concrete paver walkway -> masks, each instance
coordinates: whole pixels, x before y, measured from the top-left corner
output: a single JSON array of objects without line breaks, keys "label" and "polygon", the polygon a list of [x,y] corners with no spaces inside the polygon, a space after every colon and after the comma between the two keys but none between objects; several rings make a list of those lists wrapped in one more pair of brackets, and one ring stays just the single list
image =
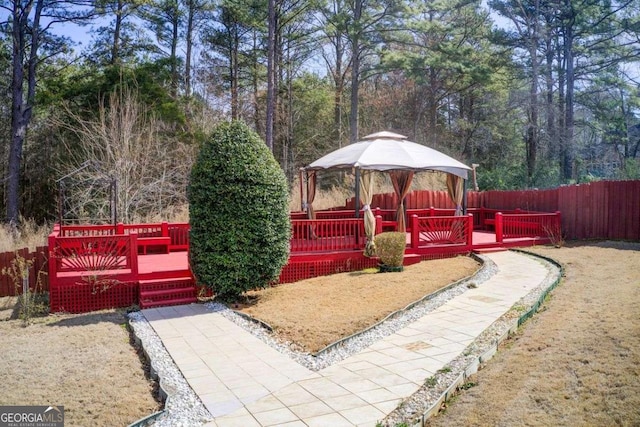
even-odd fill
[{"label": "concrete paver walkway", "polygon": [[214,418],[207,426],[225,427],[230,426],[373,426],[396,408],[399,403],[419,389],[429,377],[459,355],[482,332],[545,279],[548,272],[547,267],[534,258],[515,252],[498,252],[485,255],[498,265],[498,272],[488,280],[458,296],[404,328],[338,363],[317,372],[313,372],[272,348],[218,313],[210,311],[201,305],[171,307],[143,310],[145,316],[157,333],[187,380]]}]

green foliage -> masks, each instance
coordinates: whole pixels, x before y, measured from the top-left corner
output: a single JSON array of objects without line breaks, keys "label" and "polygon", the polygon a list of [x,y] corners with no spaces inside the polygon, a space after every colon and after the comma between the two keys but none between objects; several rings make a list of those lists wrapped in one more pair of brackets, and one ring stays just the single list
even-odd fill
[{"label": "green foliage", "polygon": [[399,267],[403,265],[404,254],[406,243],[406,234],[402,232],[385,232],[375,236],[376,254],[385,266],[394,267]]},{"label": "green foliage", "polygon": [[288,260],[290,229],[288,206],[288,188],[283,172],[262,140],[242,122],[232,122],[219,125],[208,140],[204,143],[192,171],[188,191],[191,230],[190,241],[190,262],[198,281],[213,290],[220,299],[236,299],[241,293],[254,288],[264,287],[278,278],[281,269]]},{"label": "green foliage", "polygon": [[294,128],[295,142],[293,150],[296,159],[300,159],[301,164],[308,164],[338,147],[338,143],[332,136],[333,129],[334,95],[327,80],[306,72],[292,85],[294,103]]},{"label": "green foliage", "polygon": [[98,106],[113,93],[124,90],[129,90],[139,93],[138,99],[148,110],[152,115],[165,122],[171,127],[184,126],[186,119],[185,110],[178,100],[171,95],[170,88],[167,83],[170,78],[170,61],[166,59],[160,59],[155,61],[144,62],[124,67],[119,65],[107,66],[97,70],[86,67],[78,67],[54,79],[45,81],[39,94],[41,103],[54,104],[66,100],[72,103],[74,112],[93,114],[98,111]]},{"label": "green foliage", "polygon": [[623,179],[634,179],[632,180],[640,179],[640,159],[630,159],[625,160],[624,166],[620,172],[620,177]]}]

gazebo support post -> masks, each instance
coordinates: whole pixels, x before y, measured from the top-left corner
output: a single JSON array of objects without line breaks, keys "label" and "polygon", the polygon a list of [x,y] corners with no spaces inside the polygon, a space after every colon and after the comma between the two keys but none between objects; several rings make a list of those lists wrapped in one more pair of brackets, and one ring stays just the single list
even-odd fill
[{"label": "gazebo support post", "polygon": [[306,171],[304,168],[300,168],[299,171],[299,177],[300,197],[300,211],[304,211],[305,210],[304,203],[304,188],[303,184],[306,183],[305,176]]},{"label": "gazebo support post", "polygon": [[463,179],[463,196],[462,205],[463,215],[466,215],[467,213],[467,183],[468,179]]},{"label": "gazebo support post", "polygon": [[360,168],[356,167],[355,170],[355,200],[354,204],[355,210],[355,218],[359,218],[360,217],[359,213],[360,209]]}]

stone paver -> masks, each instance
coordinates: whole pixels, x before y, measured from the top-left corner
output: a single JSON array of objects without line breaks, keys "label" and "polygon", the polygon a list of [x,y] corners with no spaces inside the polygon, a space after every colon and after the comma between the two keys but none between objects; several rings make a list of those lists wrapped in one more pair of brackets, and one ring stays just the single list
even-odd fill
[{"label": "stone paver", "polygon": [[498,252],[485,255],[498,266],[498,272],[490,279],[458,296],[404,328],[340,362],[318,372],[311,371],[272,348],[219,314],[208,310],[202,304],[142,310],[145,316],[162,340],[171,356],[187,380],[214,418],[209,426],[347,426],[374,425],[397,407],[400,402],[418,390],[425,380],[463,352],[474,339],[521,298],[540,284],[547,276],[547,268],[535,259],[515,252]]}]

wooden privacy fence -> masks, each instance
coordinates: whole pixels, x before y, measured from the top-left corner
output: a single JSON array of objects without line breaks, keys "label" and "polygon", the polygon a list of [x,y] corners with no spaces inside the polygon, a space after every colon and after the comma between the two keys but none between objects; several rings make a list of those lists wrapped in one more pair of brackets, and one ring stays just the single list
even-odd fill
[{"label": "wooden privacy fence", "polygon": [[[26,248],[15,251],[0,253],[0,272],[6,269],[11,269],[13,262],[18,256],[28,261],[33,261],[29,269],[29,286],[31,290],[40,292],[49,290],[48,269],[48,247],[43,246],[37,247],[35,251],[30,251]],[[0,297],[13,296],[22,294],[22,282],[20,279],[17,287],[12,276],[5,274],[0,274]],[[40,277],[40,287],[36,289],[38,282],[38,277]]]},{"label": "wooden privacy fence", "polygon": [[561,211],[562,217],[562,230],[567,239],[611,239],[640,240],[640,180],[634,181],[604,181],[559,187],[555,189],[516,191],[490,191],[482,192],[482,202],[485,207],[495,209],[511,209],[520,208],[532,211],[545,212]]},{"label": "wooden privacy fence", "polygon": [[[640,240],[640,180],[632,181],[605,181],[565,186],[552,189],[537,190],[497,191],[467,192],[467,205],[470,212],[474,212],[472,208],[483,208],[501,211],[520,209],[530,212],[561,212],[562,220],[562,232],[567,239],[611,239]],[[425,209],[431,207],[451,210],[454,206],[446,191],[419,190],[408,194],[405,205],[408,211],[412,209]],[[375,195],[371,204],[371,208],[394,209],[398,206],[397,196],[392,193]],[[346,201],[344,209],[354,209],[354,198]]]}]

